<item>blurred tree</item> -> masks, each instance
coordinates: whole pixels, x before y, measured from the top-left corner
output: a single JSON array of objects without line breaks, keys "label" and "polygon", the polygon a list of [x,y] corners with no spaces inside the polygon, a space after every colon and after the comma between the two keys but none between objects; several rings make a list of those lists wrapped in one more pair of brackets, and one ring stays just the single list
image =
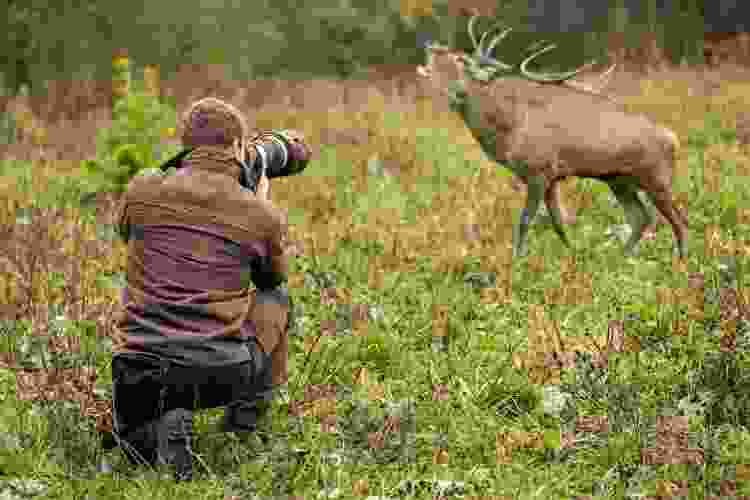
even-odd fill
[{"label": "blurred tree", "polygon": [[8,14],[0,22],[0,28],[6,35],[0,52],[6,55],[3,66],[0,70],[4,75],[4,82],[11,92],[15,93],[22,85],[31,83],[29,62],[34,58],[36,45],[31,33],[31,26],[34,22],[33,15],[33,7],[34,1],[23,2],[16,0],[5,0],[4,10]]},{"label": "blurred tree", "polygon": [[427,25],[436,26],[432,17],[408,18],[400,15],[400,0],[374,2],[367,0],[306,0],[304,4],[305,14],[300,17],[304,2],[289,1],[271,6],[269,17],[276,23],[277,30],[287,35],[287,43],[279,54],[279,60],[256,66],[256,73],[269,76],[280,71],[303,78],[307,75],[346,77],[356,75],[370,65],[414,63],[423,56],[423,48],[417,44],[417,32]]},{"label": "blurred tree", "polygon": [[[4,0],[7,16],[0,21],[0,27],[7,35],[1,52],[7,56],[0,63],[0,71],[6,75],[6,83],[13,92],[25,84],[33,88],[43,85],[46,80],[60,78],[74,78],[93,77],[91,73],[99,69],[106,72],[112,44],[130,35],[125,28],[115,22],[118,18],[129,19],[128,14],[117,0],[103,0],[96,2],[85,2],[81,0],[71,0],[64,3],[50,0]],[[137,10],[138,1],[128,3],[129,11]]]},{"label": "blurred tree", "polygon": [[[80,0],[0,0],[7,13],[0,21],[0,27],[6,34],[0,46],[5,57],[0,61],[0,70],[7,85],[14,91],[23,84],[38,85],[48,79],[107,78],[112,50],[126,47],[137,65],[158,64],[165,78],[181,64],[221,63],[227,67],[229,76],[239,79],[266,77],[302,78],[358,75],[369,65],[416,64],[424,58],[423,43],[429,39],[466,50],[472,48],[466,29],[468,17],[455,9],[471,1],[433,0],[430,9],[403,9],[402,0],[289,0],[282,2],[267,0],[183,0],[178,9],[170,2],[103,0],[92,2]],[[620,29],[628,34],[627,47],[639,42],[638,30],[631,28],[634,10],[629,0],[612,0],[607,22],[598,22],[592,32],[578,36],[582,41],[560,39],[560,51],[541,62],[566,66],[580,62],[582,48],[587,55],[598,53],[607,43],[607,38],[593,33]],[[685,39],[701,39],[700,25],[705,7],[703,0],[683,0],[672,2],[673,16],[661,16],[654,8],[659,2],[650,0],[640,6],[647,14],[642,25],[664,27],[665,42],[684,52],[698,54],[696,47],[688,47]],[[529,3],[525,0],[498,0],[493,14],[505,26],[514,26],[514,36],[504,40],[501,50],[506,57],[522,56],[525,45],[538,36],[530,24]],[[487,29],[492,24],[485,19],[480,28]],[[481,0],[481,6],[489,6],[492,0]]]}]

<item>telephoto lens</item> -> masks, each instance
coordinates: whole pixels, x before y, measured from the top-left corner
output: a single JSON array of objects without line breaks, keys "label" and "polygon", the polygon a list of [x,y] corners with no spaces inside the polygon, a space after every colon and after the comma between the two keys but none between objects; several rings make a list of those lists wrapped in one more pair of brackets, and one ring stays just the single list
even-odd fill
[{"label": "telephoto lens", "polygon": [[268,156],[268,167],[266,174],[269,179],[279,177],[298,174],[306,168],[310,158],[310,153],[304,142],[304,139],[301,134],[295,131],[285,130],[273,131],[259,134],[256,140],[257,147],[262,147]]},{"label": "telephoto lens", "polygon": [[[299,174],[307,167],[312,154],[305,142],[303,134],[294,130],[274,130],[258,133],[244,141],[244,161],[240,161],[241,167],[240,182],[242,186],[255,192],[261,176],[265,174],[269,179]],[[180,169],[182,165],[182,161],[192,152],[193,148],[187,148],[159,167],[164,173],[170,168]],[[251,150],[254,150],[256,154],[252,154]]]},{"label": "telephoto lens", "polygon": [[306,168],[310,158],[310,153],[301,134],[295,131],[286,130],[262,132],[250,138],[248,146],[254,147],[256,154],[253,162],[244,161],[242,184],[255,192],[260,177],[264,174],[270,179],[298,174]]}]

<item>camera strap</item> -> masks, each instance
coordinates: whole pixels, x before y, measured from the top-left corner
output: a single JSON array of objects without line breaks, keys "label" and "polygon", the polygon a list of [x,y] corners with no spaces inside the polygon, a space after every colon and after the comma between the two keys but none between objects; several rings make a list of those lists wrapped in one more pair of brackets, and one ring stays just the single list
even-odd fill
[{"label": "camera strap", "polygon": [[[257,180],[253,176],[253,172],[251,167],[247,162],[247,150],[248,144],[245,139],[237,139],[233,144],[236,160],[239,164],[241,168],[241,175],[240,184],[244,187],[255,191],[257,188]],[[255,149],[261,160],[261,172],[260,176],[265,175],[267,166],[267,156],[262,149],[256,146]]]},{"label": "camera strap", "polygon": [[[241,168],[241,177],[240,182],[243,187],[250,188],[253,184],[253,172],[251,166],[247,164],[246,157],[246,153],[247,143],[243,141],[237,141],[241,144],[235,144],[235,158]],[[182,166],[182,160],[190,154],[195,149],[191,148],[187,148],[176,155],[167,161],[159,167],[161,171],[166,172],[171,168],[180,169]],[[266,152],[262,147],[255,145],[254,148],[261,160],[261,176],[266,175],[268,164],[268,156]]]},{"label": "camera strap", "polygon": [[182,151],[172,158],[160,166],[160,169],[165,172],[170,168],[174,168],[177,169],[181,168],[182,164],[182,160],[189,154],[194,150],[191,147]]}]

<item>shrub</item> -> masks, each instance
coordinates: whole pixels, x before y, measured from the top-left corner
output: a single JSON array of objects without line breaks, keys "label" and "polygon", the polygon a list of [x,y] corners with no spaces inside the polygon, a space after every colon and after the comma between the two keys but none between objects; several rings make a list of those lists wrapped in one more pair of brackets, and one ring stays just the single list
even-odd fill
[{"label": "shrub", "polygon": [[96,158],[83,161],[81,167],[82,178],[88,186],[87,192],[89,196],[101,191],[120,194],[124,192],[128,182],[144,168],[155,167],[177,153],[177,146],[173,144],[164,145],[164,138],[173,133],[176,123],[176,109],[171,105],[161,101],[159,97],[143,90],[138,89],[130,92],[116,103],[113,108],[113,121],[111,127],[100,130],[97,139],[97,151]]}]

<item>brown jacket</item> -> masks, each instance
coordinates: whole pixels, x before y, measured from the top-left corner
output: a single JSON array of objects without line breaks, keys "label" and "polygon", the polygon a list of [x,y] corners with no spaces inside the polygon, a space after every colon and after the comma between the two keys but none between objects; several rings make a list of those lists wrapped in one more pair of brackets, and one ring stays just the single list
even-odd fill
[{"label": "brown jacket", "polygon": [[244,342],[254,335],[265,352],[272,354],[274,384],[286,381],[288,347],[285,329],[288,308],[274,304],[255,304],[255,293],[250,288],[252,280],[251,265],[264,257],[274,272],[286,275],[287,264],[283,246],[288,226],[284,214],[269,202],[261,200],[238,184],[239,166],[232,161],[230,153],[215,148],[199,148],[183,159],[183,168],[168,175],[156,170],[137,176],[129,184],[120,206],[118,230],[128,245],[127,285],[123,292],[122,311],[116,325],[126,336],[125,344],[115,347],[114,352],[149,352],[183,365],[202,366],[217,366],[244,362],[251,359]]}]

